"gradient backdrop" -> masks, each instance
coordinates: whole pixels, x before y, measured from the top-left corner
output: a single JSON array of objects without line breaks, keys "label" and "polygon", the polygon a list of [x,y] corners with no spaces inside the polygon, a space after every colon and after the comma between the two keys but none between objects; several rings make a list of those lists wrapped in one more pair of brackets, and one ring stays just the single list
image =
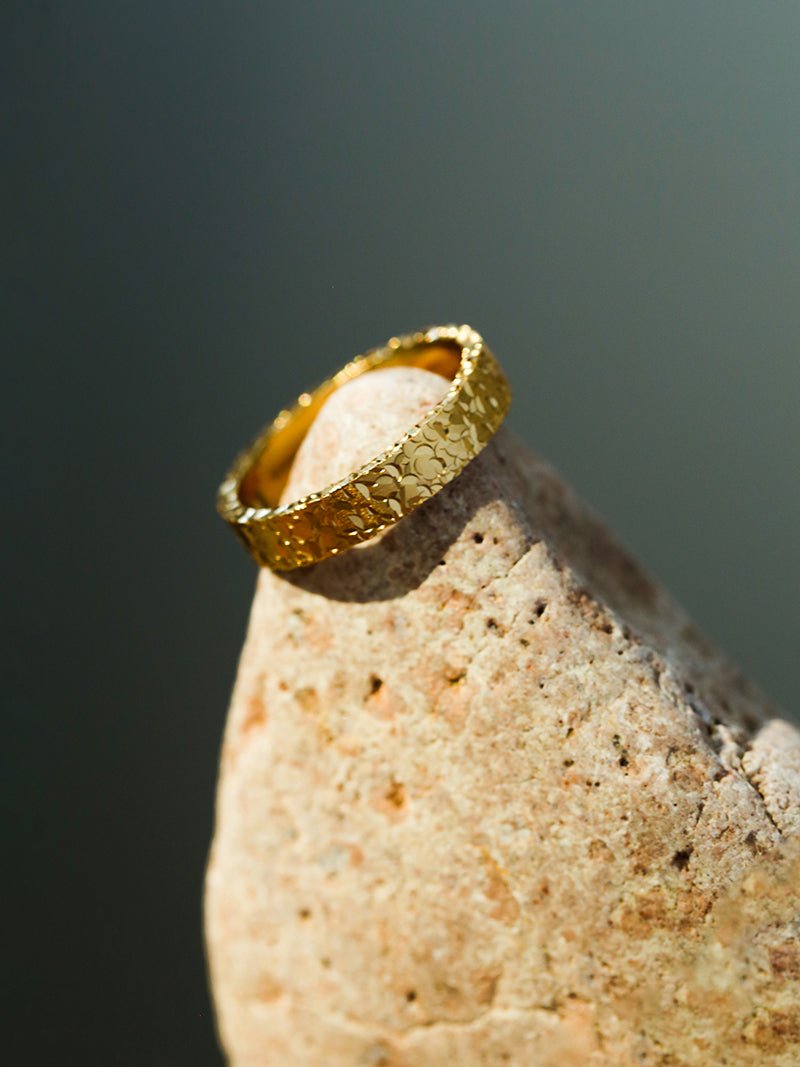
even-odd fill
[{"label": "gradient backdrop", "polygon": [[201,1067],[219,1064],[203,964],[200,899],[219,743],[256,573],[214,511],[215,488],[235,451],[291,397],[388,335],[440,321],[470,321],[498,353],[516,390],[510,425],[560,468],[699,621],[790,713],[797,712],[800,407],[800,6],[791,3],[713,2],[306,2],[9,0],[0,13],[3,428],[5,432],[3,754],[7,830],[2,897],[7,1063],[112,1067]]}]

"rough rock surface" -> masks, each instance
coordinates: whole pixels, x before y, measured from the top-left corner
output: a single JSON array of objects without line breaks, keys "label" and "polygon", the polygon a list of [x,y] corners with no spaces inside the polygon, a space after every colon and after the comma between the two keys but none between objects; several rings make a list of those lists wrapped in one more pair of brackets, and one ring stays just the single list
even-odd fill
[{"label": "rough rock surface", "polygon": [[[800,856],[791,836],[800,832],[800,736],[712,646],[555,474],[503,427],[483,453],[443,491],[393,528],[344,555],[287,576],[261,571],[224,739],[215,833],[205,887],[207,948],[221,1041],[234,1067],[461,1067],[800,1064]],[[329,399],[301,448],[283,499],[291,499],[340,477],[396,439],[438,399],[448,383],[421,369],[389,368],[354,380]]]}]

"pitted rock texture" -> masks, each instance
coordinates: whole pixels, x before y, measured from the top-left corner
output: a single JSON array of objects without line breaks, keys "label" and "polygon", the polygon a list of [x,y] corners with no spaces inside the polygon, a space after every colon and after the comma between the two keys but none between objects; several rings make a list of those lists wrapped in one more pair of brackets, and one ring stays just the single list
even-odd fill
[{"label": "pitted rock texture", "polygon": [[[800,861],[795,837],[800,827],[800,735],[708,642],[557,475],[504,427],[462,474],[418,510],[366,544],[313,567],[282,575],[260,572],[223,744],[215,832],[206,881],[207,951],[221,1041],[234,1067],[551,1067],[800,1064]],[[390,367],[355,380],[330,397],[305,439],[283,496],[287,501],[337,479],[385,448],[440,398],[448,383],[427,371]]]}]

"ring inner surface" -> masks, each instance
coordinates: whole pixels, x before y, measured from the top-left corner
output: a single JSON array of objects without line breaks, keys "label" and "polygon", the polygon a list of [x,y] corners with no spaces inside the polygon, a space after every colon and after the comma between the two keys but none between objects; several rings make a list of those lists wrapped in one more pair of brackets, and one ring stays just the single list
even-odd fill
[{"label": "ring inner surface", "polygon": [[349,364],[311,394],[304,394],[303,400],[290,408],[284,421],[277,420],[261,445],[261,452],[252,456],[249,468],[242,477],[239,496],[243,504],[250,507],[277,507],[294,459],[301,443],[325,401],[338,388],[353,378],[374,369],[402,365],[419,367],[452,380],[460,368],[462,348],[457,342],[435,341],[397,350],[381,349],[369,354],[361,361]]}]

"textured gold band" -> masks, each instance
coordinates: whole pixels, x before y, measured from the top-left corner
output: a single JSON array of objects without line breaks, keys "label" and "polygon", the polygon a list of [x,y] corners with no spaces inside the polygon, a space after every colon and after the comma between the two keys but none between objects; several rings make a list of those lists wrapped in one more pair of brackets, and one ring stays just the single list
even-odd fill
[{"label": "textured gold band", "polygon": [[[510,387],[496,360],[475,331],[464,325],[432,327],[426,331],[393,338],[385,346],[357,357],[311,392],[302,394],[295,405],[280,412],[276,419],[237,460],[218,492],[217,510],[236,532],[257,562],[280,571],[310,565],[366,540],[412,511],[449,482],[479,453],[504,419],[511,401]],[[395,365],[410,365],[428,369],[453,380],[442,400],[392,446],[346,478],[294,502],[277,506],[297,449],[325,400],[334,390],[363,372]]]}]

